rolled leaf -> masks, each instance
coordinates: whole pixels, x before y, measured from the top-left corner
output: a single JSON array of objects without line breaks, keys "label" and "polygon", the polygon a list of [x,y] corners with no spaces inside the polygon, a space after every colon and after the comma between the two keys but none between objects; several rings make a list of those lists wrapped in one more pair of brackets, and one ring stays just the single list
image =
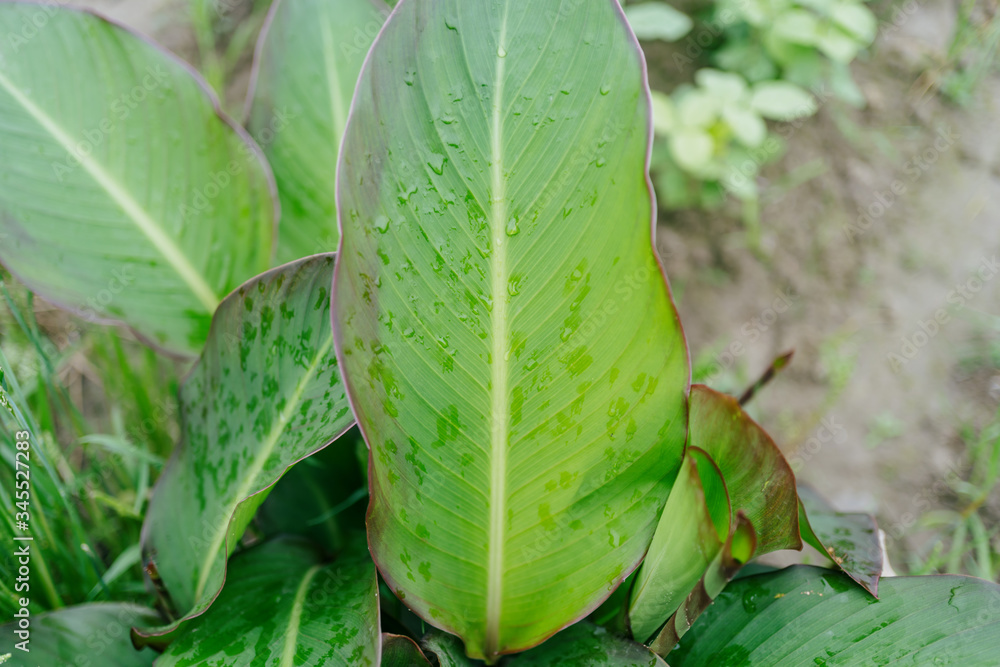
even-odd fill
[{"label": "rolled leaf", "polygon": [[841,572],[806,566],[795,566],[772,573],[743,578],[730,584],[684,638],[678,648],[668,656],[672,667],[764,664],[775,667],[794,667],[817,664],[834,665],[994,665],[1000,652],[1000,585],[983,580],[958,576],[894,577],[883,579],[880,586],[881,599],[875,600]]},{"label": "rolled leaf", "polygon": [[651,239],[652,201],[646,170],[650,142],[649,95],[640,51],[616,0],[597,0],[550,12],[527,0],[487,3],[452,0],[401,0],[389,19],[362,70],[341,154],[337,196],[343,236],[334,289],[337,344],[353,407],[372,453],[369,529],[373,556],[394,592],[429,623],[462,637],[470,656],[495,661],[499,655],[529,648],[593,610],[639,564],[680,465],[685,435],[688,362],[683,336]]},{"label": "rolled leaf", "polygon": [[226,586],[211,609],[193,622],[184,626],[157,662],[157,667],[192,667],[209,664],[215,667],[326,667],[332,665],[349,665],[353,667],[377,667],[381,650],[376,572],[362,538],[331,564],[324,564],[320,553],[306,542],[295,539],[281,539],[265,543],[233,559]]},{"label": "rolled leaf", "polygon": [[752,524],[741,510],[737,515],[733,529],[726,543],[706,570],[700,582],[684,601],[680,608],[668,621],[649,647],[658,654],[665,657],[688,631],[697,618],[708,608],[743,566],[757,553],[757,537]]},{"label": "rolled leaf", "polygon": [[677,609],[702,578],[722,548],[730,531],[729,519],[730,513],[729,501],[722,476],[715,464],[702,450],[691,448],[687,452],[679,475],[669,496],[649,549],[632,587],[628,609],[628,628],[639,641],[647,641]]},{"label": "rolled leaf", "polygon": [[[180,620],[205,611],[217,594],[224,580],[226,560],[267,492],[288,467],[341,436],[353,423],[332,347],[329,307],[334,254],[310,257],[266,272],[238,289],[224,301],[217,312],[205,351],[180,390],[183,440],[156,486],[143,529],[143,551],[148,571],[156,571]],[[139,630],[143,636],[161,635],[172,628]]]},{"label": "rolled leaf", "polygon": [[561,632],[540,646],[512,659],[507,663],[512,667],[549,667],[553,665],[572,665],[576,667],[666,667],[666,663],[646,647],[627,639],[610,633],[604,628],[582,621]]},{"label": "rolled leaf", "polygon": [[277,183],[282,213],[278,246],[278,261],[285,262],[337,248],[338,236],[333,184],[341,141],[359,71],[370,46],[390,9],[380,0],[276,0],[258,42],[249,102],[248,129],[267,155]]},{"label": "rolled leaf", "polygon": [[875,518],[869,514],[836,512],[824,499],[810,487],[799,486],[799,522],[803,540],[822,553],[872,595],[877,597],[879,579],[882,573],[884,555]]},{"label": "rolled leaf", "polygon": [[475,667],[482,664],[478,661],[474,664],[472,660],[466,657],[462,641],[456,636],[444,633],[432,631],[421,640],[425,653],[432,655],[436,660],[439,667]]},{"label": "rolled leaf", "polygon": [[[150,667],[157,655],[152,649],[135,650],[129,640],[129,628],[136,623],[148,624],[157,622],[158,616],[153,610],[133,604],[115,603],[94,603],[67,608],[31,617],[26,629],[21,627],[17,620],[0,627],[0,661],[6,653],[19,657],[13,664],[54,666],[59,665],[113,665],[117,667]],[[26,633],[19,637],[18,631]]]},{"label": "rolled leaf", "polygon": [[382,637],[382,654],[381,667],[433,667],[427,657],[416,643],[408,637],[384,633]]},{"label": "rolled leaf", "polygon": [[247,135],[221,114],[217,101],[197,74],[175,57],[124,28],[87,12],[7,1],[0,8],[0,70],[0,239],[0,261],[34,292],[93,321],[125,322],[150,343],[178,354],[196,356],[204,345],[212,316],[221,299],[239,284],[267,268],[271,257],[276,212],[271,173]]},{"label": "rolled leaf", "polygon": [[794,476],[784,457],[768,434],[742,410],[737,400],[701,385],[691,387],[690,410],[690,445],[704,450],[720,468],[730,497],[732,515],[743,509],[757,534],[756,556],[782,549],[801,549],[801,539],[799,535],[797,500]]}]

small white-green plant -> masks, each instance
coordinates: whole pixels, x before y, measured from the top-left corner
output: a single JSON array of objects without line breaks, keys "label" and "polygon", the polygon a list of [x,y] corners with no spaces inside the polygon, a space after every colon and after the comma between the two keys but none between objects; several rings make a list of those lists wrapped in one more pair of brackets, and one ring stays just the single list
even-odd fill
[{"label": "small white-green plant", "polygon": [[761,81],[751,85],[740,75],[707,68],[696,72],[694,85],[681,85],[670,96],[657,92],[653,92],[653,120],[657,139],[654,160],[657,187],[663,203],[669,208],[696,206],[712,207],[721,203],[727,191],[743,201],[755,202],[758,198],[757,174],[761,166],[778,157],[783,149],[783,143],[777,133],[769,132],[765,119],[788,121],[813,115],[817,109],[816,99],[803,88],[786,81]]},{"label": "small white-green plant", "polygon": [[716,7],[716,22],[727,26],[724,45],[714,54],[714,64],[722,69],[742,73],[750,82],[780,78],[813,90],[828,87],[834,96],[855,106],[862,106],[865,99],[851,77],[849,65],[862,51],[873,43],[878,29],[877,19],[862,0],[721,0]]}]

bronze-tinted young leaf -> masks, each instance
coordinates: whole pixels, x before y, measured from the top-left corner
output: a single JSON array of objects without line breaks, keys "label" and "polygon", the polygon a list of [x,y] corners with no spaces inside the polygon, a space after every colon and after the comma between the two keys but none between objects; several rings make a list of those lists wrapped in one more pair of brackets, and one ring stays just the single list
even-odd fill
[{"label": "bronze-tinted young leaf", "polygon": [[677,609],[702,578],[722,548],[730,532],[730,511],[729,502],[721,472],[704,451],[689,447],[679,475],[669,496],[648,552],[633,584],[628,607],[628,626],[633,636],[640,641],[647,641]]},{"label": "bronze-tinted young leaf", "polygon": [[321,553],[305,541],[289,538],[267,542],[233,558],[225,587],[211,608],[202,616],[183,626],[157,663],[157,667],[193,667],[207,665],[218,667],[324,667],[336,665],[355,667],[377,667],[381,650],[376,573],[362,535],[346,551],[330,564],[324,564]]},{"label": "bronze-tinted young leaf", "polygon": [[150,667],[157,655],[152,649],[135,650],[129,639],[129,628],[136,624],[150,624],[158,622],[158,616],[153,610],[133,604],[113,603],[94,603],[67,608],[31,617],[26,628],[21,627],[17,619],[0,627],[0,663],[7,653],[15,656],[12,665],[53,667],[57,666],[112,665],[116,667]]},{"label": "bronze-tinted young leaf", "polygon": [[959,576],[891,577],[881,580],[879,600],[873,598],[842,572],[807,566],[795,566],[772,573],[742,578],[730,584],[668,657],[671,667],[716,667],[720,665],[767,665],[771,667],[799,667],[805,665],[931,665],[994,666],[1000,653],[1000,586],[984,580]]},{"label": "bronze-tinted young leaf", "polygon": [[[225,562],[267,492],[288,467],[339,437],[353,422],[332,349],[329,290],[335,255],[327,254],[303,259],[262,274],[227,297],[217,311],[205,350],[181,389],[183,440],[156,487],[143,530],[143,548],[148,570],[154,568],[181,619],[204,612],[224,582]],[[140,631],[142,635],[162,634],[170,628]]]},{"label": "bronze-tinted young leaf", "polygon": [[651,649],[661,656],[666,656],[687,632],[695,621],[712,603],[744,565],[756,554],[757,542],[756,534],[752,525],[743,512],[738,511],[732,532],[724,545],[706,571],[700,582],[688,596],[678,610],[668,621],[650,645]]},{"label": "bronze-tinted young leaf", "polygon": [[580,622],[562,631],[538,647],[508,660],[505,664],[511,667],[551,667],[557,665],[571,665],[575,667],[666,667],[666,663],[646,647],[625,638],[609,633],[606,629],[587,622]]},{"label": "bronze-tinted young leaf", "polygon": [[277,182],[282,210],[277,259],[284,262],[336,248],[338,237],[333,181],[336,170],[338,153],[358,75],[366,54],[390,9],[380,0],[276,0],[259,39],[249,106],[248,129],[266,153]]},{"label": "bronze-tinted young leaf", "polygon": [[705,450],[720,469],[728,489],[733,516],[739,509],[745,512],[757,535],[756,555],[762,555],[779,549],[801,549],[801,539],[799,533],[797,500],[794,476],[784,457],[768,434],[744,412],[735,398],[716,392],[702,385],[691,387],[689,445]]},{"label": "bronze-tinted young leaf", "polygon": [[803,539],[810,545],[826,555],[844,572],[877,598],[878,584],[882,571],[884,558],[875,517],[869,514],[836,512],[812,487],[801,485],[797,489],[800,502],[800,527]]},{"label": "bronze-tinted young leaf", "polygon": [[408,637],[384,633],[382,637],[382,654],[381,667],[433,667],[427,657],[416,643]]},{"label": "bronze-tinted young leaf", "polygon": [[394,591],[429,623],[462,637],[470,656],[491,660],[532,646],[595,609],[638,564],[645,552],[683,456],[689,364],[683,337],[651,239],[652,201],[646,170],[650,138],[649,101],[642,56],[617,0],[595,0],[545,8],[530,1],[401,0],[376,41],[360,77],[342,149],[338,181],[338,204],[343,237],[335,284],[337,346],[356,414],[372,452],[370,534],[373,555]]},{"label": "bronze-tinted young leaf", "polygon": [[205,342],[213,312],[227,293],[269,266],[277,214],[270,170],[246,134],[219,113],[217,102],[199,76],[179,59],[123,27],[93,14],[42,3],[2,2],[0,14],[0,150],[0,261],[33,291],[92,320],[125,322],[151,343],[181,355],[197,356]]}]

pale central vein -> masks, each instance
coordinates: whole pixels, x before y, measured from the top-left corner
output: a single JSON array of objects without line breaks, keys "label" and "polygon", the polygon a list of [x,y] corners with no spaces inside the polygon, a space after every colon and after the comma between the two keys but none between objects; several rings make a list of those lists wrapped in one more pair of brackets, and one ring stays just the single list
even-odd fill
[{"label": "pale central vein", "polygon": [[492,349],[491,354],[491,464],[489,544],[485,646],[486,656],[491,657],[499,651],[499,636],[501,623],[503,586],[509,414],[508,364],[506,357],[509,335],[507,305],[508,264],[507,260],[506,231],[508,213],[502,155],[502,104],[505,69],[507,17],[505,8],[498,41],[496,70],[492,96],[491,141],[491,204],[490,224],[493,244],[491,265],[493,306],[491,314]]},{"label": "pale central vein", "polygon": [[195,592],[196,601],[202,596],[213,566],[223,545],[229,526],[229,522],[239,505],[252,494],[254,487],[259,485],[258,478],[271,455],[274,451],[295,411],[299,409],[305,389],[314,377],[321,362],[326,359],[332,346],[333,341],[332,333],[320,348],[308,369],[300,379],[292,395],[265,439],[260,451],[238,490],[230,496],[229,507],[222,516],[228,517],[226,523],[218,526],[200,569],[198,582]]},{"label": "pale central vein", "polygon": [[284,647],[280,667],[294,667],[296,650],[302,611],[309,586],[316,573],[321,569],[322,565],[315,565],[306,572],[297,590],[290,613],[288,625],[284,634]]},{"label": "pale central vein", "polygon": [[333,39],[328,21],[320,18],[320,23],[323,46],[324,64],[326,70],[333,124],[334,136],[338,146],[343,138],[346,123],[346,111],[344,106],[337,67],[337,61],[333,43]]},{"label": "pale central vein", "polygon": [[213,313],[220,302],[218,297],[202,275],[189,261],[182,251],[151,216],[112,175],[107,172],[94,158],[91,153],[84,154],[76,149],[77,144],[66,131],[0,72],[0,85],[70,154],[75,156],[81,165],[117,204],[125,214],[149,240],[176,272],[209,313]]}]

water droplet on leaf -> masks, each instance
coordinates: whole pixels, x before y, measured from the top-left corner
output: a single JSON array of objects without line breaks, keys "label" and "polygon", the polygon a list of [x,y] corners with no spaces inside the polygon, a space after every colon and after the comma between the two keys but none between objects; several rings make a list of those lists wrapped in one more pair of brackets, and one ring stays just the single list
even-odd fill
[{"label": "water droplet on leaf", "polygon": [[444,164],[447,159],[443,156],[435,153],[432,153],[427,163],[434,172],[439,175],[443,175]]}]

